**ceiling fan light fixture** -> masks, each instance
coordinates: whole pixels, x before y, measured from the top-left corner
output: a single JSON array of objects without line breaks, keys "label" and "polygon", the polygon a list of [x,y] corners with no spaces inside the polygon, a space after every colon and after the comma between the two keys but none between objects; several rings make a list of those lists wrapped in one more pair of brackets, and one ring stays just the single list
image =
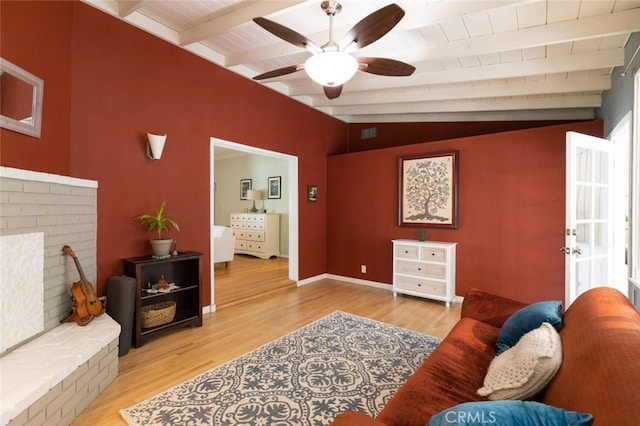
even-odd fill
[{"label": "ceiling fan light fixture", "polygon": [[352,78],[358,68],[358,62],[355,57],[343,52],[333,52],[329,51],[316,54],[310,57],[305,63],[304,69],[312,80],[323,86],[340,86]]}]

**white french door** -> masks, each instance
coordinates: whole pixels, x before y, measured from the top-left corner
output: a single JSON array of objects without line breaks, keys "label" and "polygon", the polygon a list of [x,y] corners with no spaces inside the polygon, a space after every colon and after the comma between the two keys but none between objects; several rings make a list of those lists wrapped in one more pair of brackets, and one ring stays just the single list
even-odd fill
[{"label": "white french door", "polygon": [[613,143],[607,140],[568,131],[566,141],[566,215],[565,246],[560,249],[565,255],[565,272],[566,276],[565,307],[569,306],[581,293],[593,287],[610,286],[612,282],[613,229],[612,225],[613,209]]}]

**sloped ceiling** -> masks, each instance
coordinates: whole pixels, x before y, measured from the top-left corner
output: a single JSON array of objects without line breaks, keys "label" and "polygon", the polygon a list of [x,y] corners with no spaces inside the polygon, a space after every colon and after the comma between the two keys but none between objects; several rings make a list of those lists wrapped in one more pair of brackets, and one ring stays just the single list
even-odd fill
[{"label": "sloped ceiling", "polygon": [[[590,119],[601,104],[602,93],[610,88],[613,69],[625,64],[624,47],[632,33],[640,30],[640,0],[397,0],[397,4],[407,12],[398,25],[378,41],[355,52],[354,56],[385,57],[413,64],[417,69],[411,77],[386,77],[359,72],[346,84],[339,99],[327,100],[321,86],[312,81],[303,70],[282,77],[256,82],[346,122],[573,119]],[[251,18],[263,16],[306,36],[320,46],[329,40],[329,19],[321,9],[319,0],[179,0],[84,0],[89,4],[250,79],[266,71],[303,63],[312,53],[279,39],[253,22]],[[342,10],[334,19],[334,40],[339,41],[354,24],[390,2],[375,0],[341,0]]]}]

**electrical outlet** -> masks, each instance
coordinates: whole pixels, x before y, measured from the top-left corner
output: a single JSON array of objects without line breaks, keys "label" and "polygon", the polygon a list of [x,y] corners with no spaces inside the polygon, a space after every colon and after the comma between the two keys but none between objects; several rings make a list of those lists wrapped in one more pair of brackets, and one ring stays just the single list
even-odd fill
[{"label": "electrical outlet", "polygon": [[366,272],[366,265],[361,265],[361,273],[365,274]]}]

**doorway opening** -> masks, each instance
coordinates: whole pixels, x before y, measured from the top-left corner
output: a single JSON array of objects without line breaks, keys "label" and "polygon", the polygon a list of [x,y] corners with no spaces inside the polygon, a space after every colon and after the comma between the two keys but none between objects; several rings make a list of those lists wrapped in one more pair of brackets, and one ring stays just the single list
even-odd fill
[{"label": "doorway opening", "polygon": [[[248,283],[248,287],[252,287],[247,280],[251,276],[257,283],[261,278],[261,273],[249,271],[254,270],[256,261],[269,262],[269,269],[282,271],[283,266],[287,269],[286,276],[295,285],[298,279],[298,157],[215,138],[211,138],[210,154],[210,228],[212,233],[217,221],[223,224],[228,223],[223,218],[215,218],[216,202],[221,202],[216,196],[217,187],[215,166],[216,162],[216,151],[225,150],[226,152],[233,151],[240,155],[250,155],[263,157],[269,160],[281,160],[285,165],[287,178],[282,180],[282,193],[287,195],[287,200],[282,200],[286,205],[286,220],[282,221],[281,226],[286,226],[286,241],[280,243],[287,246],[288,258],[273,258],[269,260],[255,259],[246,255],[236,255],[228,268],[234,268],[235,259],[239,258],[236,264],[238,271],[244,271],[245,277],[241,278],[243,285]],[[216,275],[218,275],[220,281],[227,280],[234,272],[224,271],[220,274],[216,274],[216,266],[213,262],[214,257],[213,238],[212,234],[211,239],[211,298],[210,303],[211,311],[215,311],[217,303],[216,294]],[[256,290],[260,287],[255,285],[252,290]],[[238,182],[238,192],[240,189],[240,182]]]},{"label": "doorway opening", "polygon": [[630,111],[616,126],[607,139],[614,143],[614,183],[613,187],[614,197],[613,244],[613,270],[612,285],[623,293],[626,293],[627,281],[630,272],[629,268],[630,230],[630,177],[632,133],[632,114]]}]

